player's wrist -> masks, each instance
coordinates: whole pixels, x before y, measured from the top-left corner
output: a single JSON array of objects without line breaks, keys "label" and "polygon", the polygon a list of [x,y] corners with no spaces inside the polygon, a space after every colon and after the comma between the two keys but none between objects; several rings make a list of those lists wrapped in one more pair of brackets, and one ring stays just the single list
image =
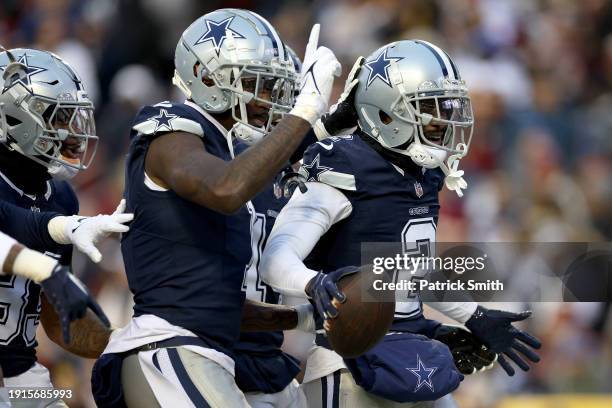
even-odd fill
[{"label": "player's wrist", "polygon": [[75,215],[71,216],[58,216],[51,219],[48,224],[48,231],[52,239],[59,244],[63,244],[64,245],[72,243],[72,235],[74,231],[79,225],[85,217]]},{"label": "player's wrist", "polygon": [[309,122],[312,127],[327,109],[327,103],[321,95],[317,93],[305,90],[297,96],[295,105],[289,114],[299,117]]},{"label": "player's wrist", "polygon": [[306,332],[314,332],[316,328],[314,317],[314,307],[310,304],[302,304],[294,306],[294,308],[297,314],[298,321],[295,329],[300,330]]},{"label": "player's wrist", "polygon": [[313,126],[313,129],[316,137],[318,140],[322,140],[332,136],[327,130],[321,118],[318,118]]},{"label": "player's wrist", "polygon": [[13,266],[13,272],[14,274],[34,281],[38,283],[50,277],[58,263],[55,259],[25,247],[16,257]]}]

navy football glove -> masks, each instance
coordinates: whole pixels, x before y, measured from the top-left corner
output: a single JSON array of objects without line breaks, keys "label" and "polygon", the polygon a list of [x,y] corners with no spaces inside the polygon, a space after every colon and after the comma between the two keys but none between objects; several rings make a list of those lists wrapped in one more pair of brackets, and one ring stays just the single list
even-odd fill
[{"label": "navy football glove", "polygon": [[337,283],[342,277],[359,272],[359,268],[355,266],[348,266],[336,270],[327,274],[321,273],[317,274],[307,285],[305,290],[307,295],[313,302],[320,316],[325,319],[337,317],[338,311],[332,302],[334,298],[341,303],[346,302],[346,296],[338,288]]},{"label": "navy football glove", "polygon": [[343,92],[335,105],[331,108],[330,113],[325,114],[321,117],[321,121],[326,131],[330,135],[337,135],[346,130],[357,126],[358,116],[355,107],[355,95],[357,88],[358,81],[357,77],[365,60],[363,57],[359,57],[356,61],[348,75]]},{"label": "navy football glove", "polygon": [[453,357],[455,365],[462,374],[468,375],[491,368],[498,357],[497,353],[490,350],[470,332],[458,326],[446,325],[440,325],[436,330],[433,338],[447,345]]},{"label": "navy football glove", "polygon": [[66,344],[70,344],[70,323],[85,316],[87,309],[90,307],[100,320],[106,327],[110,327],[110,322],[100,307],[90,295],[80,280],[70,273],[68,267],[58,264],[53,270],[50,277],[40,282],[40,284],[48,300],[54,307],[59,317],[61,323],[64,341]]},{"label": "navy football glove", "polygon": [[[540,361],[539,355],[526,346],[536,349],[541,348],[541,342],[535,337],[514,327],[512,323],[527,319],[532,313],[529,311],[518,313],[496,310],[490,310],[479,305],[476,310],[465,325],[469,330],[491,350],[499,354],[498,359],[499,363],[509,376],[514,375],[515,371],[513,367],[509,364],[501,354],[504,354],[513,361],[520,368],[525,371],[529,371],[529,365],[524,359],[525,357],[529,360],[536,363]],[[517,351],[521,353],[524,357],[518,356]]]}]

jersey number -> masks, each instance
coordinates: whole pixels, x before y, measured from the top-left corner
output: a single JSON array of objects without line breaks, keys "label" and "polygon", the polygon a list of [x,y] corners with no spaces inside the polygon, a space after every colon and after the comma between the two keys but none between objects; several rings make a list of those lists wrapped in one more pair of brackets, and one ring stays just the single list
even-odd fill
[{"label": "jersey number", "polygon": [[[425,258],[433,255],[435,251],[436,225],[433,218],[427,218],[411,219],[404,227],[401,234],[402,248],[402,253],[415,258],[421,257]],[[396,298],[396,307],[395,318],[408,318],[418,315],[422,310],[422,306],[417,291],[397,291]],[[421,268],[414,273],[409,270],[399,271],[395,276],[396,280],[408,280],[413,282],[417,282],[422,279],[426,271]]]},{"label": "jersey number", "polygon": [[265,302],[267,291],[267,286],[261,281],[259,273],[259,265],[266,236],[266,218],[264,214],[255,212],[254,207],[248,203],[247,207],[251,215],[251,241],[252,257],[245,269],[242,288],[246,293],[247,299]]},{"label": "jersey number", "polygon": [[29,294],[30,281],[26,279],[15,276],[0,276],[0,345],[7,345],[22,333],[27,346],[31,344],[35,341],[36,326],[38,325],[38,314],[26,315],[25,310]]}]

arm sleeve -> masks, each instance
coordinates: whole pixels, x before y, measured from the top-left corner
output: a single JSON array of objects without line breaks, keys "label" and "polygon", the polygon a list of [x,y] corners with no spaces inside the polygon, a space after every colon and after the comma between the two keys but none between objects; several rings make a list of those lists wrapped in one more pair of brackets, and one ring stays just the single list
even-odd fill
[{"label": "arm sleeve", "polygon": [[321,237],[326,233],[333,224],[349,216],[352,211],[352,205],[345,195],[333,187],[317,182],[307,182],[308,189],[306,194],[296,190],[291,199],[279,214],[266,245],[260,266],[260,272],[263,280],[282,295],[304,296],[304,290],[307,284],[318,272],[310,269],[304,265],[303,260],[312,250]]},{"label": "arm sleeve", "polygon": [[478,304],[475,302],[425,302],[425,303],[438,311],[462,324],[463,324],[472,316],[475,311]]},{"label": "arm sleeve", "polygon": [[4,201],[0,201],[0,231],[1,231],[11,236],[24,245],[28,247],[55,247],[57,244],[51,237],[48,230],[48,224],[51,219],[62,214],[51,212],[34,212],[11,204]]},{"label": "arm sleeve", "polygon": [[2,232],[0,232],[0,276],[5,275],[2,269],[7,256],[13,246],[16,242],[14,239]]}]

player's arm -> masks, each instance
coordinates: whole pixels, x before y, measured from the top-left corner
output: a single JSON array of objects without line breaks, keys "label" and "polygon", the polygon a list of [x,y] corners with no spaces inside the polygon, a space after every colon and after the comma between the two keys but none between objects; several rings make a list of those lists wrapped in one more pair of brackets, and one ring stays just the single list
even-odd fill
[{"label": "player's arm", "polygon": [[[82,318],[90,307],[89,315],[97,315],[99,319],[96,323],[102,327],[109,327],[110,323],[97,303],[91,297],[81,282],[68,271],[68,267],[59,264],[57,260],[25,247],[4,233],[0,233],[0,261],[3,273],[16,275],[32,280],[41,285],[46,297],[43,297],[43,310],[42,315],[43,325],[46,319],[45,314],[53,312],[55,328],[62,331],[65,343],[69,343],[69,331],[71,322]],[[74,330],[80,330],[81,326],[77,325]],[[53,304],[53,308],[48,305]]]},{"label": "player's arm", "polygon": [[314,331],[315,325],[314,319],[312,313],[313,309],[310,304],[305,304],[293,306],[287,306],[263,303],[246,299],[242,310],[241,327],[241,331],[267,331],[290,330],[296,329],[309,332]]},{"label": "player's arm", "polygon": [[66,350],[81,357],[88,358],[98,358],[107,345],[112,329],[106,325],[90,310],[81,318],[70,323],[70,341],[68,344],[64,338],[60,318],[46,297],[42,295],[41,316],[41,321],[46,334],[55,343]]},{"label": "player's arm", "polygon": [[227,214],[234,213],[251,198],[257,194],[283,167],[310,127],[309,123],[298,117],[287,115],[267,137],[231,161],[227,162],[207,152],[198,136],[182,132],[167,133],[154,140],[149,147],[146,158],[145,169],[148,175],[161,186],[172,190],[185,199],[216,211]]},{"label": "player's arm", "polygon": [[227,162],[206,152],[200,140],[196,135],[183,132],[174,132],[161,135],[152,142],[147,152],[145,167],[147,173],[152,179],[163,187],[169,188],[185,199],[222,213],[234,213],[245,203],[259,192],[285,165],[313,124],[326,111],[334,77],[340,75],[340,65],[331,50],[324,47],[318,47],[319,25],[313,27],[306,50],[301,76],[301,91],[292,110],[285,116],[263,140],[250,148],[232,161]]},{"label": "player's arm", "polygon": [[297,190],[278,216],[266,245],[260,265],[260,272],[264,281],[281,294],[293,296],[307,296],[313,299],[319,313],[323,316],[335,316],[336,310],[332,303],[333,296],[342,301],[343,296],[334,283],[344,274],[355,272],[343,269],[325,275],[308,268],[303,261],[319,240],[333,224],[349,216],[353,207],[343,193],[331,186],[317,182],[309,182],[307,191],[303,192]]},{"label": "player's arm", "polygon": [[132,220],[134,214],[124,214],[125,203],[123,199],[114,214],[108,215],[100,215],[92,217],[78,216],[80,215],[66,216],[52,212],[33,212],[0,200],[0,229],[28,247],[48,248],[60,244],[72,244],[79,250],[89,256],[92,261],[99,262],[102,256],[95,246],[97,242],[113,232],[126,232],[130,229],[123,224]]}]

